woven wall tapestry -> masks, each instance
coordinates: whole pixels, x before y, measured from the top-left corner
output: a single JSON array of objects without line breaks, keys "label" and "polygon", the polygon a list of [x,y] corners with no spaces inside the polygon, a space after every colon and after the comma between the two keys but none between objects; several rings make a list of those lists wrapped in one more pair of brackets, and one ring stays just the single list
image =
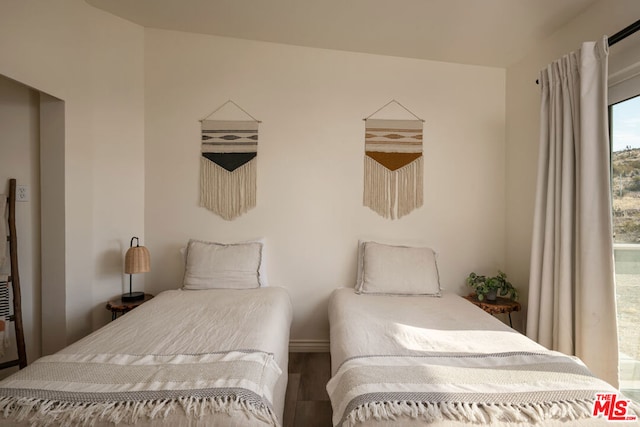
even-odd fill
[{"label": "woven wall tapestry", "polygon": [[[408,110],[417,120],[375,119],[365,118],[364,193],[363,198],[363,204],[385,218],[398,219],[423,205],[423,152],[422,148],[423,126],[423,121]],[[404,106],[393,100],[381,108],[372,115],[394,102],[407,110]]]},{"label": "woven wall tapestry", "polygon": [[260,122],[252,117],[233,102],[229,100],[207,117],[212,115],[226,104],[231,103],[253,119],[251,120],[211,120],[206,118],[201,121],[201,133],[202,137],[201,152],[200,205],[207,208],[226,220],[233,220],[253,208],[256,204],[257,147],[258,143],[258,126]]}]

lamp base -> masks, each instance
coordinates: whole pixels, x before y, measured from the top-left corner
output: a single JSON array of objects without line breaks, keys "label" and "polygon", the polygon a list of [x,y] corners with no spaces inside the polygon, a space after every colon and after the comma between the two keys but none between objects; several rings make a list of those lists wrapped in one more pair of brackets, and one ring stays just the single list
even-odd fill
[{"label": "lamp base", "polygon": [[139,301],[140,300],[144,299],[144,292],[131,292],[123,294],[122,294],[121,298],[123,302]]}]

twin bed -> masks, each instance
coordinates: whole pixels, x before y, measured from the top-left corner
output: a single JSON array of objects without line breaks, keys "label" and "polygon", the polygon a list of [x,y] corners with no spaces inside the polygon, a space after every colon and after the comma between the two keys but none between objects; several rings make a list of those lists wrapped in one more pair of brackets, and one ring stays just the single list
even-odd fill
[{"label": "twin bed", "polygon": [[458,426],[476,424],[499,426],[557,425],[574,426],[607,424],[605,419],[591,417],[596,393],[617,393],[610,385],[594,377],[579,360],[559,353],[549,351],[457,295],[444,294],[440,297],[414,296],[358,295],[351,289],[337,289],[331,296],[329,316],[331,328],[330,339],[333,377],[326,386],[333,405],[333,426]]},{"label": "twin bed", "polygon": [[[356,287],[333,290],[329,303],[330,338],[332,375],[327,387],[333,410],[333,425],[343,427],[359,426],[370,427],[403,426],[467,426],[475,424],[498,426],[575,426],[606,425],[610,422],[601,416],[593,417],[597,393],[618,393],[609,383],[598,379],[576,358],[548,350],[507,326],[458,295],[441,292],[435,254],[431,249],[385,245],[373,242],[360,242],[358,259],[358,277]],[[628,416],[633,418],[640,414],[637,407],[630,403]]]},{"label": "twin bed", "polygon": [[[183,426],[281,426],[285,398],[291,304],[285,289],[266,286],[262,258],[262,241],[228,246],[192,240],[187,250],[184,289],[163,292],[150,301],[54,355],[44,357],[0,383],[0,425]],[[355,288],[336,289],[331,295],[329,307],[332,377],[327,387],[332,402],[334,426],[493,425],[597,425],[606,421],[591,417],[595,393],[616,392],[611,386],[593,377],[579,360],[543,348],[458,296],[441,292],[434,252],[427,248],[410,248],[362,242],[359,253],[358,282]]]},{"label": "twin bed", "polygon": [[281,425],[286,387],[289,337],[292,309],[288,293],[282,288],[266,287],[263,265],[263,243],[258,241],[228,246],[192,240],[187,248],[183,289],[163,292],[134,310],[55,354],[43,357],[0,383],[0,426],[110,426],[117,425],[156,426],[215,426],[228,427]]}]

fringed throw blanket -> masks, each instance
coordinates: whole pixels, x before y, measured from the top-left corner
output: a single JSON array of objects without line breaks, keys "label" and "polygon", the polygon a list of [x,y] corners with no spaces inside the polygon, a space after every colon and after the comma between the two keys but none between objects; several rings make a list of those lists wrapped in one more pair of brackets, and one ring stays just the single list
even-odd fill
[{"label": "fringed throw blanket", "polygon": [[0,275],[2,274],[4,263],[5,265],[7,250],[7,210],[7,196],[4,194],[0,194]]},{"label": "fringed throw blanket", "polygon": [[423,124],[421,120],[396,120],[366,119],[365,131],[364,195],[363,204],[385,218],[396,219],[406,215],[423,204],[423,163],[422,144]]},{"label": "fringed throw blanket", "polygon": [[258,351],[233,351],[190,355],[186,354],[161,356],[157,355],[99,354],[56,354],[42,358],[3,382],[0,389],[0,413],[18,422],[27,420],[33,426],[62,425],[91,425],[98,421],[133,423],[140,420],[164,418],[174,411],[183,411],[190,417],[196,419],[214,412],[232,413],[237,411],[244,412],[248,419],[257,418],[271,425],[279,425],[271,405],[273,388],[281,372],[272,355]]},{"label": "fringed throw blanket", "polygon": [[524,352],[481,354],[468,353],[450,354],[436,352],[419,356],[367,356],[346,360],[327,387],[332,402],[341,402],[339,409],[334,407],[334,426],[349,427],[371,419],[384,420],[418,419],[427,423],[439,421],[452,421],[481,424],[507,422],[543,425],[551,420],[564,421],[591,419],[597,392],[615,392],[608,384],[594,377],[586,367],[572,358],[556,352]]},{"label": "fringed throw blanket", "polygon": [[256,206],[256,182],[258,130],[259,121],[238,121],[202,120],[201,124],[202,134],[201,180],[200,204],[227,220],[232,220]]},{"label": "fringed throw blanket", "polygon": [[7,276],[3,276],[0,272],[0,357],[4,355],[6,350],[10,345],[9,331],[7,327],[10,320],[10,297],[9,284],[7,281]]}]

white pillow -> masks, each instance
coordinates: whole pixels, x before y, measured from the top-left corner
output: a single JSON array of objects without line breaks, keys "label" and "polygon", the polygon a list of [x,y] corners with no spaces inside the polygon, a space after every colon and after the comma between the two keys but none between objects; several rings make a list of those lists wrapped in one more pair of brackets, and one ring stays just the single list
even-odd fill
[{"label": "white pillow", "polygon": [[362,287],[362,283],[364,250],[364,246],[367,241],[360,240],[358,241],[357,262],[357,274],[356,279],[355,290],[359,292]]},{"label": "white pillow", "polygon": [[364,247],[367,242],[374,242],[376,243],[394,246],[401,246],[420,247],[424,245],[419,242],[397,241],[385,239],[385,241],[374,240],[368,239],[361,239],[358,241],[357,260],[357,272],[355,288],[356,292],[360,290],[362,286],[363,263],[364,255]]},{"label": "white pillow", "polygon": [[360,287],[355,289],[358,293],[377,294],[425,295],[441,296],[440,285],[435,252],[430,248],[422,247],[395,246],[382,244],[375,242],[362,242],[362,268],[360,276]]},{"label": "white pillow", "polygon": [[232,244],[225,244],[195,240],[190,240],[187,247],[185,272],[183,283],[183,289],[213,289],[217,288],[230,289],[244,289],[260,287],[260,267],[262,263],[262,256],[263,244],[259,242],[252,242]]},{"label": "white pillow", "polygon": [[[265,240],[263,237],[258,239],[242,242],[240,243],[252,243],[256,242],[262,244],[261,261],[258,273],[259,273],[259,279],[260,287],[265,287],[269,286],[267,278],[267,267],[266,269],[267,261],[267,250]],[[179,251],[182,257],[186,268],[187,252],[187,247],[180,247]]]}]

